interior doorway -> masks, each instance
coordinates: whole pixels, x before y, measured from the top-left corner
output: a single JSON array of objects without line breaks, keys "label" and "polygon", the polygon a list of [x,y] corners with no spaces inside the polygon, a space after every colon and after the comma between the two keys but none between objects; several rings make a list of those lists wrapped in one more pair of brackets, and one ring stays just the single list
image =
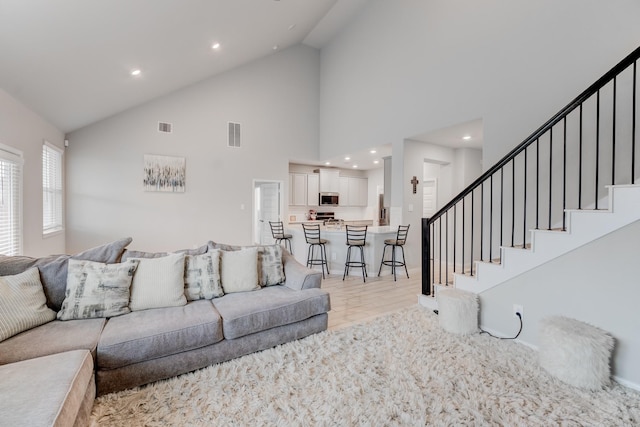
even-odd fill
[{"label": "interior doorway", "polygon": [[273,244],[273,239],[268,221],[281,221],[282,203],[282,199],[281,194],[283,185],[282,181],[258,180],[254,180],[254,189],[253,230],[254,242],[257,244]]}]

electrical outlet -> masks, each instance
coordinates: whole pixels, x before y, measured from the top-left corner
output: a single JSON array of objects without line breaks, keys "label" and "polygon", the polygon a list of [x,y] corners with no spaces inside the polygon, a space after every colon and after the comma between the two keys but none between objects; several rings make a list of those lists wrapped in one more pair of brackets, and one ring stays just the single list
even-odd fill
[{"label": "electrical outlet", "polygon": [[518,317],[517,314],[518,313],[519,313],[521,318],[523,317],[523,307],[522,305],[514,304],[513,307],[513,315],[516,319]]},{"label": "electrical outlet", "polygon": [[332,251],[331,256],[332,261],[336,261],[337,260],[337,256],[335,252],[333,252]]}]

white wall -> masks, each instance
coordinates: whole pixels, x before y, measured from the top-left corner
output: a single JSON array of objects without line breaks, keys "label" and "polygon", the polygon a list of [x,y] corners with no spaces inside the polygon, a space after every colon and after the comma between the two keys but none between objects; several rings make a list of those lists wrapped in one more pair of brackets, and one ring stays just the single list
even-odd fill
[{"label": "white wall", "polygon": [[42,235],[42,145],[44,139],[61,148],[64,146],[64,134],[37,114],[0,89],[0,143],[22,151],[24,157],[23,180],[23,254],[31,256],[41,256],[54,253],[65,253],[65,234],[58,234],[45,238]]},{"label": "white wall", "polygon": [[[319,51],[300,45],[277,53],[224,74],[217,76],[79,130],[68,135],[67,166],[68,185],[67,248],[71,250],[123,236],[134,237],[132,247],[147,250],[174,250],[203,244],[208,240],[238,244],[252,243],[252,179],[280,180],[284,183],[283,194],[285,207],[288,193],[288,158],[318,160]],[[144,153],[186,157],[186,193],[178,194],[143,192],[142,171]],[[227,148],[227,120],[242,124],[242,148]],[[173,123],[173,134],[157,133],[158,120]]]},{"label": "white wall", "polygon": [[540,319],[552,315],[562,315],[590,323],[612,334],[616,341],[613,362],[613,374],[640,387],[640,337],[637,330],[640,323],[640,312],[637,307],[640,296],[637,256],[638,252],[637,243],[640,238],[640,221],[619,230],[481,294],[480,318],[482,327],[497,331],[506,336],[513,336],[518,328],[518,321],[512,317],[512,304],[522,304],[524,325],[520,340],[538,346],[538,330]]}]

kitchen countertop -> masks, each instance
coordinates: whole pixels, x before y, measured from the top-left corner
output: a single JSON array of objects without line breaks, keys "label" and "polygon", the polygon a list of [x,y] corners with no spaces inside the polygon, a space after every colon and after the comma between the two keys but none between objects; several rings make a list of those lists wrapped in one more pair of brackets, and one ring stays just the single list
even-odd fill
[{"label": "kitchen countertop", "polygon": [[[374,234],[380,234],[397,233],[397,227],[383,226],[368,226],[367,233]],[[321,234],[344,234],[347,230],[343,227],[339,229],[332,227],[321,226]],[[300,224],[292,223],[289,224],[293,226],[289,229],[292,231],[294,230],[302,232],[302,226]]]}]

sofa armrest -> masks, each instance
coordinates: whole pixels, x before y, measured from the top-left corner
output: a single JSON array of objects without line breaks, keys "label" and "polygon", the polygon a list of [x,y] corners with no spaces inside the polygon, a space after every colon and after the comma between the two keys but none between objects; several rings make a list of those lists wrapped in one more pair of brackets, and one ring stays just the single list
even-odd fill
[{"label": "sofa armrest", "polygon": [[317,288],[321,288],[322,275],[320,272],[310,269],[298,262],[287,250],[283,250],[282,258],[285,275],[285,280],[283,284],[291,289],[298,290]]}]

